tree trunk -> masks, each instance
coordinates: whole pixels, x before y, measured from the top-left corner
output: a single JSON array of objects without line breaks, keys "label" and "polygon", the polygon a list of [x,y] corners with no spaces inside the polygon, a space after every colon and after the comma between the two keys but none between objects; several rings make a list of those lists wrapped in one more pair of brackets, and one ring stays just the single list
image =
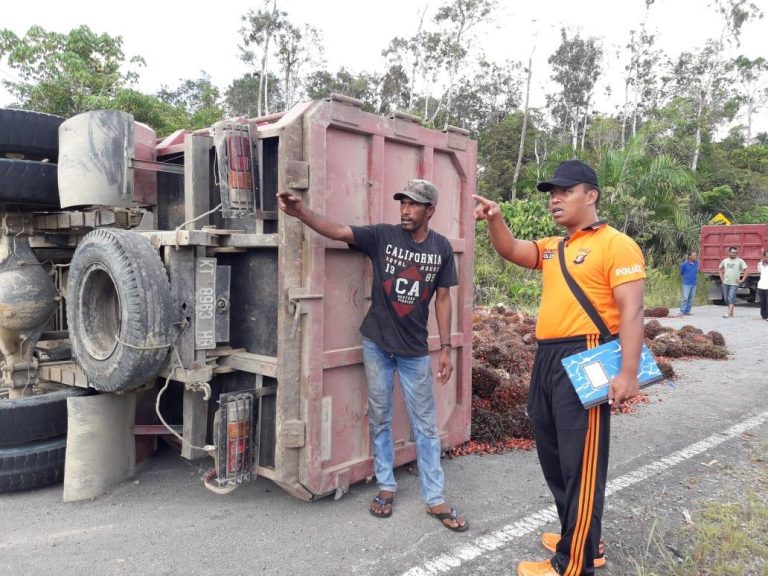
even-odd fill
[{"label": "tree trunk", "polygon": [[[414,62],[412,67],[410,83],[410,90],[408,110],[413,110],[415,95],[415,87],[416,77],[421,58],[420,49],[416,40],[413,45],[417,48],[414,55]],[[428,7],[428,3],[425,4],[419,20],[419,24],[415,38],[419,37],[423,28],[423,23]]]},{"label": "tree trunk", "polygon": [[517,161],[510,193],[510,200],[514,200],[516,197],[516,187],[519,177],[524,149],[527,127],[529,104],[530,89],[532,74],[532,57],[535,47],[534,47],[529,57],[525,99],[523,120]]},{"label": "tree trunk", "polygon": [[[269,46],[272,34],[272,28],[268,29],[264,44],[264,50],[261,63],[261,68],[259,80],[259,91],[257,103],[257,111],[259,116],[268,114],[268,106],[266,102],[268,93],[267,80],[267,69]],[[272,14],[274,15],[276,11],[276,6],[277,0],[273,0]]]},{"label": "tree trunk", "polygon": [[637,104],[635,103],[632,116],[632,136],[635,137],[637,133]]},{"label": "tree trunk", "polygon": [[695,141],[695,146],[691,166],[691,171],[695,173],[697,169],[698,160],[700,152],[702,135],[702,121],[706,97],[706,91],[703,91],[700,96],[697,114]]},{"label": "tree trunk", "polygon": [[584,115],[583,119],[582,132],[580,145],[582,151],[584,150],[585,138],[588,125],[589,111],[589,105],[591,97],[588,97],[584,110]]},{"label": "tree trunk", "polygon": [[572,149],[574,152],[577,150],[578,142],[578,124],[576,119],[572,115],[570,119],[571,131]]},{"label": "tree trunk", "polygon": [[625,84],[625,99],[623,109],[622,117],[621,138],[621,150],[624,150],[626,143],[626,136],[627,116],[629,105],[629,79]]}]

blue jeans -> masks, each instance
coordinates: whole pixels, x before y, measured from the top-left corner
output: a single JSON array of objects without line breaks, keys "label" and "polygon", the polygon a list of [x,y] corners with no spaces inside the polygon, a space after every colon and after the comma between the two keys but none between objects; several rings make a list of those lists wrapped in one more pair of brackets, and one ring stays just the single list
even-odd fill
[{"label": "blue jeans", "polygon": [[736,296],[736,292],[738,287],[737,285],[729,285],[723,284],[722,288],[725,304],[731,305],[735,303]]},{"label": "blue jeans", "polygon": [[693,304],[695,294],[696,290],[696,285],[686,285],[684,284],[682,288],[682,299],[680,307],[680,313],[684,315],[690,314]]},{"label": "blue jeans", "polygon": [[443,503],[444,476],[440,461],[441,445],[437,423],[433,386],[432,368],[429,356],[407,357],[387,353],[370,340],[363,338],[363,357],[367,383],[369,428],[373,446],[375,475],[380,489],[395,492],[397,487],[393,472],[395,454],[392,436],[392,397],[394,385],[394,372],[398,373],[401,388],[405,399],[412,432],[415,438],[422,496],[429,507]]}]

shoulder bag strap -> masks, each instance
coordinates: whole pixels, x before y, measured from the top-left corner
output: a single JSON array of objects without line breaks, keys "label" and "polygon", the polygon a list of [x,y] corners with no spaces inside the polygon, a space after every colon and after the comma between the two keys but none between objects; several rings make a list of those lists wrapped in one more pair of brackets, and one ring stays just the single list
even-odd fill
[{"label": "shoulder bag strap", "polygon": [[591,303],[586,295],[581,288],[568,271],[565,263],[564,240],[560,240],[558,244],[558,254],[561,271],[568,286],[579,303],[598,329],[603,340],[606,341],[612,338],[612,334],[592,303]]}]

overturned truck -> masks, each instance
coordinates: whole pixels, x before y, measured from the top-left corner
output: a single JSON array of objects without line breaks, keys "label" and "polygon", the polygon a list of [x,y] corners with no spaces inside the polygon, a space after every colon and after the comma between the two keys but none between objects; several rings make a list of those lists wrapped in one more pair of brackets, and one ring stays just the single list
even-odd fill
[{"label": "overturned truck", "polygon": [[[454,308],[451,341],[455,372],[448,384],[436,386],[438,421],[445,450],[470,438],[473,226],[471,193],[475,190],[476,145],[462,129],[431,130],[421,126],[418,118],[399,112],[387,118],[365,112],[359,101],[333,94],[329,99],[305,103],[270,117],[221,121],[210,129],[178,132],[162,140],[126,112],[96,110],[67,119],[16,110],[0,110],[0,364],[0,491],[21,490],[64,480],[64,500],[95,497],[134,473],[136,464],[153,452],[163,436],[187,459],[210,459],[205,485],[222,493],[261,475],[304,500],[346,492],[349,485],[373,476],[366,415],[367,405],[359,327],[368,305],[372,272],[364,257],[344,244],[321,237],[277,210],[276,193],[287,188],[301,194],[310,207],[344,223],[357,225],[399,221],[398,205],[391,198],[412,177],[433,180],[442,198],[430,225],[451,240],[461,283],[452,290]],[[397,466],[416,459],[402,394],[397,391],[393,423]],[[430,353],[440,352],[434,316],[430,319]]]}]

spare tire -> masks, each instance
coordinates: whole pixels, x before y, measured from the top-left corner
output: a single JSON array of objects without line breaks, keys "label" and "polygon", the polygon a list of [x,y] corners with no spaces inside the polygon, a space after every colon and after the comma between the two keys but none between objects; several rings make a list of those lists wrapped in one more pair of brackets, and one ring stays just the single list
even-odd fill
[{"label": "spare tire", "polygon": [[66,452],[66,435],[55,438],[12,447],[0,447],[0,493],[4,492],[24,490],[45,486],[63,480],[65,458]]},{"label": "spare tire", "polygon": [[57,161],[59,145],[58,134],[58,128],[63,123],[64,118],[49,114],[16,109],[0,108],[0,156],[10,153],[23,155],[26,159],[39,160],[47,159],[53,162]]},{"label": "spare tire", "polygon": [[21,398],[0,400],[0,446],[29,443],[35,441],[67,434],[67,397],[86,395],[90,392],[86,389],[69,387],[64,389]]},{"label": "spare tire", "polygon": [[9,204],[22,206],[59,208],[59,201],[57,177],[57,165],[49,162],[0,158],[0,204]]},{"label": "spare tire", "polygon": [[87,234],[80,243],[71,260],[67,288],[67,318],[73,354],[89,381],[89,385],[97,390],[111,392],[128,390],[141,386],[157,376],[165,361],[172,342],[174,317],[169,281],[160,256],[146,238],[134,232],[117,229],[99,229]]}]

